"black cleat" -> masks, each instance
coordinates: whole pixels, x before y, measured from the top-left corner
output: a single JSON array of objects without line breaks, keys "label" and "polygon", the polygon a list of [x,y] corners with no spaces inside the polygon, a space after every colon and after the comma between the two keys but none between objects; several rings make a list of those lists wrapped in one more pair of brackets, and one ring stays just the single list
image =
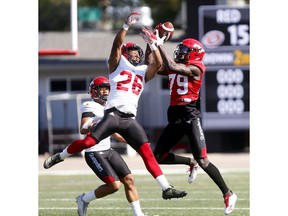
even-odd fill
[{"label": "black cleat", "polygon": [[43,165],[45,169],[46,169],[50,168],[56,164],[61,162],[64,161],[64,160],[60,158],[60,153],[57,153],[55,154],[51,156],[50,156],[45,160]]},{"label": "black cleat", "polygon": [[166,200],[168,199],[175,198],[182,198],[186,196],[187,194],[187,192],[185,191],[180,191],[173,188],[173,186],[170,187],[166,189],[166,190],[162,192],[162,198]]}]

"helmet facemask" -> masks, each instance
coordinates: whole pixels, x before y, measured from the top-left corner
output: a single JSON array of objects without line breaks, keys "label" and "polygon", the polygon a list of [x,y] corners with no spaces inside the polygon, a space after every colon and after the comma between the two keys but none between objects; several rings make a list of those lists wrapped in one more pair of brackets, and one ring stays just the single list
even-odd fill
[{"label": "helmet facemask", "polygon": [[[124,44],[122,48],[122,54],[132,65],[136,66],[140,64],[143,60],[144,56],[143,50],[137,45],[133,43],[126,43],[128,44]],[[139,55],[139,60],[135,60],[131,59],[134,57],[128,52],[130,51],[137,51]]]},{"label": "helmet facemask", "polygon": [[103,84],[95,85],[91,85],[90,88],[90,94],[92,99],[96,102],[103,104],[103,105],[106,104],[107,98],[108,100],[108,95],[101,95],[101,88],[107,88],[110,92],[110,84],[108,83],[101,83]]},{"label": "helmet facemask", "polygon": [[174,52],[174,60],[178,63],[183,63],[183,64],[187,62],[189,59],[189,55],[191,51],[191,49],[182,44],[179,44]]},{"label": "helmet facemask", "polygon": [[[127,49],[128,55],[128,60],[131,64],[135,66],[139,65],[142,61],[141,55],[142,57],[143,55],[143,51],[137,48],[131,47],[133,48],[129,48]],[[134,57],[130,55],[129,50],[136,51],[138,52],[139,56],[139,60],[133,60],[132,57]]]},{"label": "helmet facemask", "polygon": [[186,63],[189,59],[189,54],[191,50],[191,49],[182,44],[179,44],[174,52],[174,60],[178,63]]}]

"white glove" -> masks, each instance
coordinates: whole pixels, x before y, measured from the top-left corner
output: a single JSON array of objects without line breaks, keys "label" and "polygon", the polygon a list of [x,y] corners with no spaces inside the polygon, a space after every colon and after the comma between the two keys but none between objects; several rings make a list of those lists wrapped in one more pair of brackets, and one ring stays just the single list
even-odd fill
[{"label": "white glove", "polygon": [[157,46],[162,45],[164,44],[166,36],[164,36],[161,38],[160,38],[158,29],[156,29],[155,32],[157,40]]},{"label": "white glove", "polygon": [[141,16],[141,13],[137,12],[133,12],[129,14],[125,20],[124,25],[123,23],[123,28],[126,30],[128,30],[129,27],[139,21]]}]

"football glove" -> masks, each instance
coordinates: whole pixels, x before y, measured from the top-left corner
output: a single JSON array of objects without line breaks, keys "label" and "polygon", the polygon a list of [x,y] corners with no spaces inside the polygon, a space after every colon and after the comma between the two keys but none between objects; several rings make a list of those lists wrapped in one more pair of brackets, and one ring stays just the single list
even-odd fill
[{"label": "football glove", "polygon": [[132,25],[139,21],[140,17],[141,17],[141,13],[137,12],[133,12],[129,14],[125,20],[125,24],[130,27]]},{"label": "football glove", "polygon": [[166,36],[164,36],[161,38],[160,38],[158,29],[156,29],[155,32],[156,37],[157,41],[157,43],[156,41],[157,46],[162,45],[164,44]]},{"label": "football glove", "polygon": [[140,34],[145,42],[149,44],[153,44],[157,43],[157,39],[156,35],[155,35],[146,28],[144,27],[142,27],[142,32]]}]

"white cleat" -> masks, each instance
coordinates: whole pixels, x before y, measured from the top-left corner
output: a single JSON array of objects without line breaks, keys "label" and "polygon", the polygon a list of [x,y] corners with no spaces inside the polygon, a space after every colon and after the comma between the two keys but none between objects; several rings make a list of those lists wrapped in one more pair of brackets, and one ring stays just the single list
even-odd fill
[{"label": "white cleat", "polygon": [[78,209],[77,211],[79,216],[86,216],[87,208],[89,204],[89,202],[85,202],[83,199],[84,193],[83,194],[78,196],[77,198],[76,196],[76,201],[78,205]]},{"label": "white cleat", "polygon": [[198,173],[199,165],[197,164],[194,166],[190,166],[189,170],[188,171],[190,172],[188,178],[188,183],[191,184],[196,178]]},{"label": "white cleat", "polygon": [[235,208],[235,205],[237,200],[237,196],[236,194],[232,192],[233,193],[232,195],[228,195],[224,196],[224,202],[225,206],[224,211],[225,215],[227,215],[231,213]]}]

